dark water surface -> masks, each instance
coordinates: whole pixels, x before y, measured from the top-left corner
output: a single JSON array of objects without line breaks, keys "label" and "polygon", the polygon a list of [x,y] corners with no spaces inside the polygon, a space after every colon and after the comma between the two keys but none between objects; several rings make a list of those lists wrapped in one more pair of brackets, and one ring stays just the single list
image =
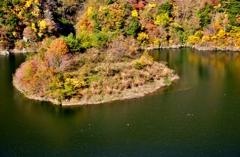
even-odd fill
[{"label": "dark water surface", "polygon": [[228,52],[199,52],[189,49],[183,49],[179,50],[167,50],[155,51],[151,53],[157,60],[167,61],[170,67],[176,70],[181,78],[174,86],[168,88],[154,93],[143,98],[115,102],[98,105],[71,107],[64,107],[54,106],[50,104],[26,99],[12,85],[12,75],[20,64],[24,59],[23,55],[0,56],[0,156],[103,156],[219,156],[240,156],[240,54]]}]

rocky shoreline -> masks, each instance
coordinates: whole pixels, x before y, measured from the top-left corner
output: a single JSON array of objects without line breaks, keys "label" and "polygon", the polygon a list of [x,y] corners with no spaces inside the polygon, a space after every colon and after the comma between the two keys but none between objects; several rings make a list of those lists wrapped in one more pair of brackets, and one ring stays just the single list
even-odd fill
[{"label": "rocky shoreline", "polygon": [[0,55],[9,55],[11,53],[7,50],[2,50],[1,52],[0,50]]},{"label": "rocky shoreline", "polygon": [[209,47],[205,46],[193,45],[172,45],[170,46],[163,46],[157,47],[153,46],[147,47],[141,47],[140,49],[150,50],[163,49],[174,49],[189,48],[195,49],[199,51],[229,51],[240,52],[240,48],[232,47],[228,47],[224,48],[220,47]]},{"label": "rocky shoreline", "polygon": [[139,48],[145,50],[150,50],[163,49],[178,49],[183,48],[188,46],[184,45],[172,45],[170,46],[163,46],[157,47],[155,46],[143,47]]},{"label": "rocky shoreline", "polygon": [[[154,46],[144,47],[140,47],[139,50],[148,50],[165,49],[175,49],[186,48],[190,48],[195,49],[199,51],[229,51],[240,52],[240,48],[232,47],[228,47],[224,48],[220,47],[211,47],[195,45],[171,45],[169,46],[158,46],[160,47]],[[12,53],[25,53],[36,52],[36,50],[30,49],[25,49],[26,48],[19,50],[20,49],[4,50],[0,50],[0,55],[8,55]]]},{"label": "rocky shoreline", "polygon": [[24,49],[26,48],[20,50],[20,49],[3,50],[0,50],[0,55],[8,55],[12,53],[13,54],[22,53],[26,53],[35,52],[38,50],[30,49]]},{"label": "rocky shoreline", "polygon": [[[57,105],[66,106],[85,105],[94,105],[99,104],[116,101],[123,100],[138,98],[142,97],[148,94],[155,92],[160,89],[165,87],[170,86],[165,82],[164,81],[163,77],[162,79],[154,81],[153,83],[148,83],[140,87],[136,87],[129,89],[124,90],[122,94],[116,95],[108,95],[103,97],[99,97],[98,95],[93,96],[88,100],[65,100],[61,102],[59,100],[46,98],[44,97],[40,97],[33,95],[28,95],[24,94],[24,93],[19,85],[14,82],[13,83],[14,87],[17,89],[27,97],[27,98],[35,100],[50,102]],[[172,84],[173,83],[179,79],[179,76],[175,74],[173,74],[173,70],[170,70],[171,73],[172,71],[171,77],[168,77]]]},{"label": "rocky shoreline", "polygon": [[199,51],[229,51],[240,52],[240,48],[232,47],[228,47],[224,48],[220,47],[214,47],[200,46],[189,46],[190,48],[195,49]]}]

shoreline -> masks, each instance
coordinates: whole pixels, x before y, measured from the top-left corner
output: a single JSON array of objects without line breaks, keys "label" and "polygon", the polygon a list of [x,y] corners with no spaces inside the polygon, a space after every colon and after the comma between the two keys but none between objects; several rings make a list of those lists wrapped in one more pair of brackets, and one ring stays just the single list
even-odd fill
[{"label": "shoreline", "polygon": [[188,47],[199,51],[227,51],[240,52],[240,48],[230,47],[223,48],[219,47],[213,47],[199,46],[190,46]]},{"label": "shoreline", "polygon": [[[144,85],[127,89],[122,90],[121,93],[117,94],[109,94],[105,95],[99,94],[93,95],[88,99],[81,99],[83,98],[76,100],[77,99],[66,100],[68,99],[63,100],[53,99],[43,96],[37,96],[33,94],[32,95],[28,95],[17,82],[13,82],[14,87],[20,91],[26,98],[42,101],[51,102],[52,104],[64,106],[85,105],[92,105],[105,103],[109,102],[116,101],[131,99],[142,97],[146,95],[154,92],[160,89],[161,88],[168,86],[164,81],[164,77],[163,77],[158,80],[154,80],[153,82],[144,84]],[[203,47],[196,46],[176,45],[171,45],[173,46],[163,47],[141,47],[140,49],[152,50],[157,49],[173,49],[186,48],[190,48],[195,49],[201,51],[212,51],[216,50],[229,51],[240,51],[240,49],[232,49],[228,48],[224,49]],[[167,67],[164,68],[171,70],[169,72],[169,78],[171,82],[173,82],[179,79],[178,75],[174,74],[174,70],[170,69]],[[26,53],[29,51],[17,51],[16,49],[12,52],[15,53]]]},{"label": "shoreline", "polygon": [[4,55],[17,54],[22,54],[34,52],[37,52],[37,50],[29,49],[24,49],[26,48],[22,49],[21,50],[19,49],[12,49],[4,50],[0,50],[0,55]]},{"label": "shoreline", "polygon": [[[59,101],[55,99],[51,99],[42,97],[38,97],[33,95],[28,95],[24,94],[24,93],[19,86],[18,86],[13,82],[14,87],[18,90],[26,97],[30,99],[42,101],[49,102],[55,105],[67,106],[86,105],[94,105],[106,103],[115,101],[119,101],[137,98],[143,97],[147,95],[155,92],[160,89],[169,86],[163,81],[165,80],[161,79],[159,80],[152,82],[154,83],[149,83],[144,85],[140,87],[134,87],[130,89],[123,90],[123,93],[125,94],[115,95],[108,95],[104,97],[106,98],[101,98],[101,100],[94,100],[100,95],[95,95],[89,100],[79,100],[77,101],[67,100],[60,102]],[[173,83],[179,79],[180,78],[177,74],[173,75],[169,78],[171,81]]]},{"label": "shoreline", "polygon": [[240,48],[232,47],[220,48],[222,47],[210,47],[204,46],[188,45],[172,45],[170,46],[163,46],[157,47],[153,46],[147,47],[142,47],[139,49],[145,50],[149,50],[164,49],[174,49],[189,48],[194,49],[200,51],[227,51],[240,52]]},{"label": "shoreline", "polygon": [[143,97],[146,95],[153,93],[160,89],[161,89],[170,85],[176,81],[180,78],[177,74],[174,74],[174,70],[170,69],[167,67],[164,68],[171,70],[169,72],[169,77],[168,77],[171,83],[169,84],[164,82],[164,77],[163,77],[158,80],[154,80],[153,82],[147,83],[141,86],[135,87],[133,87],[129,89],[124,89],[120,94],[116,94],[98,95],[100,94],[92,95],[89,99],[75,100],[66,100],[62,101],[62,102],[56,99],[52,99],[45,97],[40,97],[33,94],[31,95],[25,94],[21,87],[17,82],[13,81],[13,86],[21,93],[26,97],[30,99],[42,101],[49,102],[55,105],[67,106],[86,105],[94,105],[111,102],[131,99]]},{"label": "shoreline", "polygon": [[[141,47],[140,46],[138,50],[148,50],[165,49],[174,49],[189,48],[194,49],[200,51],[227,51],[240,52],[240,48],[232,47],[220,48],[222,47],[210,47],[204,46],[188,45],[181,45],[181,44],[179,45],[162,46],[157,47],[155,46]],[[8,50],[0,50],[0,55],[5,55],[14,54],[23,53],[23,54],[32,52],[36,52],[36,50],[30,49],[21,49],[23,50],[15,49],[12,49]]]},{"label": "shoreline", "polygon": [[[99,101],[86,101],[72,102],[64,101],[60,104],[63,106],[67,106],[84,105],[93,105],[105,103],[116,101],[119,101],[131,99],[143,97],[147,95],[155,92],[160,89],[164,87],[165,87],[169,86],[165,84],[163,80],[163,79],[156,81],[152,84],[146,84],[141,87],[136,87],[129,89],[126,90],[123,96],[122,95],[114,96],[114,98],[111,98]],[[170,77],[171,82],[177,81],[179,78],[179,76],[175,75],[171,78]]]}]

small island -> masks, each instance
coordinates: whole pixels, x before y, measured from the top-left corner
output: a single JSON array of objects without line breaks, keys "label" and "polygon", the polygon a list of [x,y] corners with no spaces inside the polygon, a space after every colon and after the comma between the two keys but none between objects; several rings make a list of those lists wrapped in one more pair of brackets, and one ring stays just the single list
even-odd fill
[{"label": "small island", "polygon": [[170,85],[173,81],[180,78],[163,63],[157,62],[147,53],[148,49],[189,47],[201,50],[223,50],[240,51],[240,2],[236,0],[229,1],[225,0],[202,0],[198,1],[164,0],[90,0],[86,1],[74,0],[58,0],[54,1],[48,0],[2,0],[0,4],[0,55],[6,55],[10,53],[28,53],[26,61],[17,70],[13,77],[13,85],[28,98],[51,102],[55,104],[69,105],[96,104],[116,100],[135,98],[153,92],[162,87]]},{"label": "small island", "polygon": [[[36,54],[32,56],[25,62],[21,66],[16,72],[13,79],[14,86],[27,97],[33,99],[44,101],[49,101],[55,104],[68,105],[74,105],[97,104],[105,102],[141,97],[147,94],[155,91],[162,87],[168,86],[175,80],[179,78],[176,74],[163,63],[156,62],[146,51],[142,53],[135,51],[130,52],[128,47],[124,52],[121,45],[118,41],[118,45],[115,49],[111,48],[105,48],[104,51],[93,48],[94,49],[88,49],[84,54],[73,54],[69,53],[67,46],[63,39],[60,38],[53,41],[46,52]],[[115,51],[119,49],[121,51],[121,55],[116,55]]]}]

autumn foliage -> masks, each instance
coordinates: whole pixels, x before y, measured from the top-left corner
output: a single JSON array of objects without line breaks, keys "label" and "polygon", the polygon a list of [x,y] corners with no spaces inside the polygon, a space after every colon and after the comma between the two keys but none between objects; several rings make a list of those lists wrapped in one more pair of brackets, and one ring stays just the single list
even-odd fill
[{"label": "autumn foliage", "polygon": [[[178,0],[173,1],[163,0],[158,1],[136,0],[104,0],[96,1],[90,0],[85,3],[75,0],[68,1],[66,0],[58,0],[54,1],[48,0],[16,0],[12,1],[6,0],[0,1],[0,41],[1,49],[18,48],[29,48],[29,50],[35,50],[33,45],[37,45],[46,38],[64,36],[63,39],[66,39],[68,48],[72,51],[77,52],[93,47],[99,48],[103,47],[112,40],[117,38],[121,35],[127,37],[132,36],[136,41],[139,33],[144,33],[149,37],[139,42],[139,46],[150,46],[157,45],[162,46],[183,45],[188,43],[188,37],[194,35],[196,31],[200,30],[208,33],[214,35],[221,29],[225,30],[228,34],[235,27],[240,27],[240,2],[237,0],[231,0],[230,4],[228,0],[184,0],[186,1]],[[71,41],[66,37],[71,34],[75,34]],[[28,40],[22,41],[23,37]]]},{"label": "autumn foliage", "polygon": [[47,53],[50,53],[54,55],[54,56],[58,56],[67,54],[69,52],[68,47],[66,43],[63,39],[59,38],[56,39],[51,43],[50,48],[49,48]]},{"label": "autumn foliage", "polygon": [[172,46],[176,47],[185,45],[197,48],[220,49],[229,49],[240,50],[240,2],[237,0],[231,0],[232,4],[227,0],[176,0],[172,1],[166,0],[149,1],[145,0],[100,0],[98,1],[90,0],[83,3],[77,0],[11,0],[4,0],[0,2],[0,49],[6,49],[17,48],[22,49],[40,45],[39,51],[35,55],[28,57],[27,61],[21,65],[14,76],[14,84],[26,94],[34,94],[40,97],[44,96],[48,98],[60,100],[69,99],[80,99],[87,100],[91,98],[94,94],[103,97],[106,95],[119,94],[124,90],[144,85],[146,83],[159,79],[164,76],[161,72],[161,66],[152,60],[152,58],[148,55],[139,56],[138,50],[142,48],[155,48]]}]

